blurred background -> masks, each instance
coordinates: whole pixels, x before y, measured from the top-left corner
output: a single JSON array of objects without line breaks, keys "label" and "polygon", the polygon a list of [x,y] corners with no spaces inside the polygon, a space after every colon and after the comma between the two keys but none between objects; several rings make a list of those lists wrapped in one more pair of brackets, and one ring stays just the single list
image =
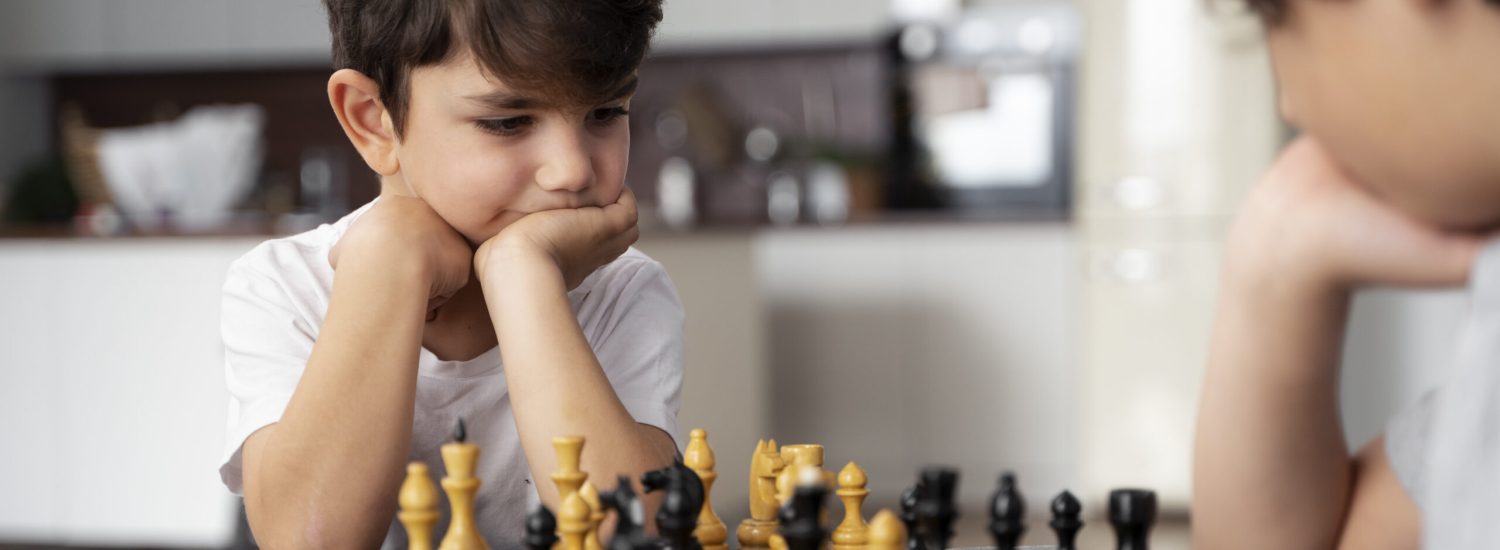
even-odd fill
[{"label": "blurred background", "polygon": [[[855,460],[870,473],[868,511],[891,505],[923,464],[949,464],[961,470],[959,543],[983,543],[986,501],[1003,469],[1017,472],[1034,516],[1028,541],[1050,544],[1044,504],[1065,487],[1080,495],[1091,518],[1084,548],[1105,548],[1108,527],[1097,515],[1108,489],[1133,485],[1157,490],[1163,509],[1158,548],[1186,548],[1193,417],[1214,307],[1224,232],[1245,191],[1291,133],[1276,117],[1274,85],[1257,21],[1234,2],[1194,0],[670,0],[630,118],[634,141],[628,182],[643,202],[641,249],[665,263],[687,307],[687,375],[680,425],[707,428],[720,471],[712,501],[731,527],[746,516],[748,460],[758,438],[825,444],[828,470]],[[260,241],[329,222],[377,195],[376,180],[347,143],[327,105],[324,84],[331,71],[326,20],[318,0],[5,0],[0,6],[0,485],[0,548],[242,548],[239,502],[218,481],[227,405],[218,332],[219,289],[228,264]],[[1357,300],[1346,359],[1344,417],[1352,446],[1380,432],[1387,416],[1441,378],[1463,303],[1459,293],[1375,291]]]}]

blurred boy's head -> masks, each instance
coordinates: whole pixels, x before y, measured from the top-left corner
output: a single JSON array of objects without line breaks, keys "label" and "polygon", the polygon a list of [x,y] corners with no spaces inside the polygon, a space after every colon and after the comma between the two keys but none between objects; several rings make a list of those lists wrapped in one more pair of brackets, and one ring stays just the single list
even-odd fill
[{"label": "blurred boy's head", "polygon": [[626,110],[635,86],[636,73],[662,15],[661,0],[326,0],[336,69],[328,88],[330,100],[348,135],[368,165],[381,174],[383,192],[418,196],[472,243],[482,242],[524,214],[541,210],[608,204],[619,198],[630,146]]},{"label": "blurred boy's head", "polygon": [[1447,227],[1476,229],[1500,223],[1500,0],[1245,0],[1265,19],[1269,46],[1278,80],[1282,114],[1289,122],[1317,138],[1355,178],[1389,203],[1427,222]]}]

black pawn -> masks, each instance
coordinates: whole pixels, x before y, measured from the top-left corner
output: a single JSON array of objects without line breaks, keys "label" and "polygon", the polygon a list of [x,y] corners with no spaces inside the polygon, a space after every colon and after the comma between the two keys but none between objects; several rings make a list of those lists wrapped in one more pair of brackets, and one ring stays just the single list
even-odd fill
[{"label": "black pawn", "polygon": [[1157,512],[1157,501],[1154,491],[1139,489],[1116,489],[1109,494],[1109,520],[1115,530],[1117,541],[1117,550],[1149,550],[1149,534],[1154,523]]},{"label": "black pawn", "polygon": [[1075,550],[1075,540],[1078,533],[1084,525],[1081,519],[1081,504],[1071,493],[1065,490],[1052,501],[1051,506],[1053,516],[1050,525],[1056,534],[1058,543],[1056,547],[1057,550]]},{"label": "black pawn", "polygon": [[918,501],[918,493],[920,489],[920,480],[917,485],[910,486],[901,493],[899,503],[900,510],[899,518],[903,523],[908,534],[906,546],[907,550],[918,550],[921,543],[916,535],[917,523],[916,509]]},{"label": "black pawn", "polygon": [[828,534],[827,530],[821,525],[823,508],[827,493],[827,489],[819,485],[806,485],[797,487],[791,500],[778,513],[780,521],[779,531],[786,542],[788,550],[819,550]]},{"label": "black pawn", "polygon": [[997,489],[990,502],[990,519],[989,530],[998,550],[1013,550],[1026,530],[1025,519],[1025,502],[1017,487],[1014,474],[1006,471],[1000,477]]},{"label": "black pawn", "polygon": [[523,540],[525,547],[531,550],[549,550],[558,542],[556,518],[545,506],[538,504],[532,512],[527,515],[525,523],[525,534]]},{"label": "black pawn", "polygon": [[945,550],[953,534],[953,524],[958,515],[955,503],[958,473],[955,469],[929,467],[921,471],[916,510],[917,524],[917,537],[925,550]]},{"label": "black pawn", "polygon": [[663,539],[662,548],[666,550],[700,550],[701,546],[693,535],[704,500],[704,488],[701,480],[696,473],[679,461],[675,461],[671,467],[645,473],[642,478],[642,484],[648,492],[661,490],[665,493],[656,517],[657,528]]}]

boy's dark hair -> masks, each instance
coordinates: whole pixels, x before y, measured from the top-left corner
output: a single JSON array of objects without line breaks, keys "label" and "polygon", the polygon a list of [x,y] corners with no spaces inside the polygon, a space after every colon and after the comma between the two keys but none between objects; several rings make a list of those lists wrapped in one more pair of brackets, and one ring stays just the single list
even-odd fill
[{"label": "boy's dark hair", "polygon": [[[1289,5],[1293,0],[1244,0],[1251,10],[1258,14],[1269,24],[1276,24],[1284,21],[1288,13]],[[1500,0],[1486,0],[1496,7],[1500,9]]]},{"label": "boy's dark hair", "polygon": [[662,0],[324,0],[331,32],[334,67],[355,69],[376,81],[380,88],[380,99],[391,115],[398,137],[402,134],[410,94],[409,75],[414,68],[437,64],[467,48],[478,65],[517,91],[524,91],[569,104],[592,105],[606,101],[632,75],[646,55],[657,24],[662,20]]}]

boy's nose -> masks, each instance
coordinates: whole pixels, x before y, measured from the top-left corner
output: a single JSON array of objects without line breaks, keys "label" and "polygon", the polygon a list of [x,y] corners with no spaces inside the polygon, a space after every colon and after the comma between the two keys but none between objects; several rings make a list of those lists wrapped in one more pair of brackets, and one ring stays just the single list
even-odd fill
[{"label": "boy's nose", "polygon": [[558,147],[546,162],[538,170],[535,176],[538,186],[550,191],[564,191],[577,192],[582,191],[593,185],[594,179],[591,156],[587,150],[575,144],[564,147]]}]

